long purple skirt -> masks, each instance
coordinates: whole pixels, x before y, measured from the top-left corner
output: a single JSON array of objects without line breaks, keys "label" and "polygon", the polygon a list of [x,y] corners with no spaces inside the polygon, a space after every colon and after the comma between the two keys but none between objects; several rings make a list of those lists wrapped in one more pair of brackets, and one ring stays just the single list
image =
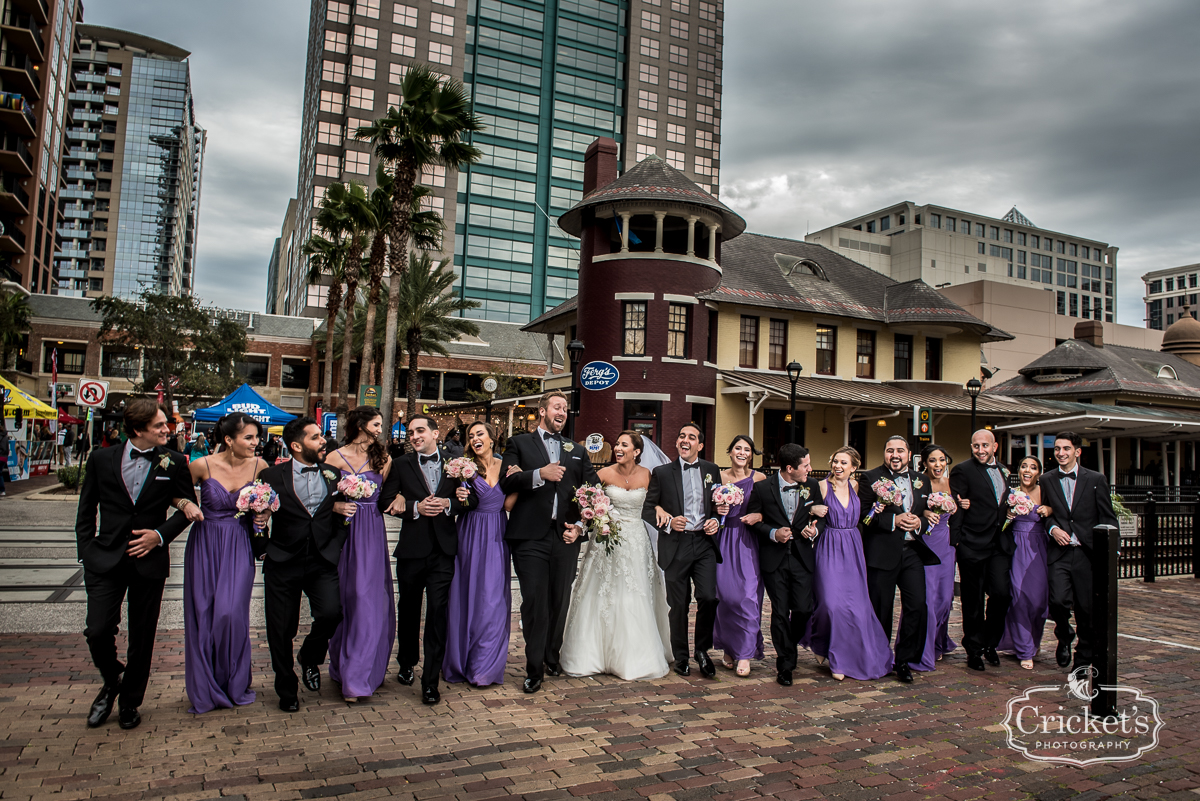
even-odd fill
[{"label": "long purple skirt", "polygon": [[[383,518],[373,497],[357,503],[358,509],[349,523],[349,531],[338,565],[341,598],[344,618],[329,641],[330,677],[341,684],[343,696],[357,698],[370,696],[385,680],[396,632],[396,612],[386,531]],[[335,518],[334,525],[342,525],[340,518]]]},{"label": "long purple skirt", "polygon": [[942,515],[938,524],[925,536],[925,541],[941,560],[941,565],[925,566],[928,616],[926,630],[926,641],[920,662],[910,664],[910,668],[921,671],[934,671],[937,658],[956,649],[958,645],[948,636],[948,625],[953,605],[956,549],[949,544],[948,515]]},{"label": "long purple skirt", "polygon": [[1042,521],[1033,513],[1027,517],[1016,518],[1012,526],[1016,545],[1011,570],[1012,600],[1006,619],[1005,632],[997,650],[1011,651],[1020,659],[1032,659],[1039,650],[1048,614],[1048,579],[1046,555],[1047,535]]}]

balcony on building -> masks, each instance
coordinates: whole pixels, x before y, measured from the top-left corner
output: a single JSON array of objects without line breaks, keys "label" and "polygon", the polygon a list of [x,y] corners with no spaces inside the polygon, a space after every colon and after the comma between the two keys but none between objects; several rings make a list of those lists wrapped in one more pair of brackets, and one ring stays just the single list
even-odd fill
[{"label": "balcony on building", "polygon": [[4,175],[0,180],[0,210],[11,212],[18,216],[23,216],[28,213],[29,197],[16,176]]},{"label": "balcony on building", "polygon": [[9,7],[8,11],[0,28],[8,42],[40,63],[45,60],[42,45],[42,32],[33,15],[26,13],[20,13],[14,5]]},{"label": "balcony on building", "polygon": [[38,25],[46,25],[49,21],[49,8],[46,0],[10,0],[9,5],[18,12],[30,15]]},{"label": "balcony on building", "polygon": [[10,133],[0,138],[0,169],[20,175],[33,176],[33,159],[23,137]]},{"label": "balcony on building", "polygon": [[13,92],[0,92],[0,135],[6,132],[11,133],[26,139],[33,139],[36,135],[37,119],[23,95]]},{"label": "balcony on building", "polygon": [[26,252],[26,238],[24,233],[18,228],[15,217],[9,214],[0,215],[0,227],[3,231],[0,235],[0,251],[23,254]]},{"label": "balcony on building", "polygon": [[9,49],[0,62],[0,75],[3,79],[5,88],[19,93],[33,101],[39,100],[40,94],[40,81],[35,63],[27,54],[15,49]]}]

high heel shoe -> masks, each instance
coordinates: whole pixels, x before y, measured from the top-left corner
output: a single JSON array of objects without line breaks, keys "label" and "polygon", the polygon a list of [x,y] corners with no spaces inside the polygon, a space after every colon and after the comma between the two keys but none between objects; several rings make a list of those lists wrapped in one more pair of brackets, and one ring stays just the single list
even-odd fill
[{"label": "high heel shoe", "polygon": [[1032,670],[1034,666],[1032,659],[1024,659],[1020,660],[1020,664],[1021,668],[1028,670]]},{"label": "high heel shoe", "polygon": [[832,673],[832,678],[838,681],[842,681],[846,678],[844,674],[836,673]]},{"label": "high heel shoe", "polygon": [[816,656],[816,664],[819,666],[824,666],[828,663],[826,657]]},{"label": "high heel shoe", "polygon": [[723,658],[722,663],[723,667],[728,670],[734,670],[735,666],[734,662],[727,656]]},{"label": "high heel shoe", "polygon": [[745,677],[749,676],[751,668],[750,665],[750,661],[744,659],[737,662],[736,674],[740,677]]}]

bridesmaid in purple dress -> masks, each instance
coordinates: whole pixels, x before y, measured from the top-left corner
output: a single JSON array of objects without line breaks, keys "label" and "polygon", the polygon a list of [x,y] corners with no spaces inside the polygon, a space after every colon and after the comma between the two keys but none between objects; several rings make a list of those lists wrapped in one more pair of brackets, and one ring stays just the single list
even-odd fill
[{"label": "bridesmaid in purple dress", "polygon": [[344,618],[329,641],[330,677],[341,684],[344,699],[349,703],[371,696],[385,679],[395,635],[395,607],[386,529],[382,514],[377,506],[379,491],[392,465],[380,441],[383,423],[379,410],[370,406],[360,406],[349,412],[346,419],[344,446],[326,456],[326,464],[340,470],[343,475],[356,474],[375,484],[376,490],[368,497],[355,500],[356,511],[348,521],[349,530],[338,566],[341,598]]},{"label": "bridesmaid in purple dress", "polygon": [[861,464],[861,458],[854,448],[844,447],[837,450],[830,459],[830,477],[820,485],[824,502],[828,507],[827,525],[815,544],[814,612],[810,620],[808,633],[802,643],[817,655],[819,664],[828,663],[834,678],[840,681],[847,676],[860,680],[871,680],[883,677],[892,670],[893,656],[888,639],[870,603],[859,521],[861,517],[856,482],[850,477]]},{"label": "bridesmaid in purple dress", "polygon": [[[467,428],[467,448],[479,471],[472,481],[478,500],[478,507],[460,516],[458,523],[459,547],[449,595],[447,644],[442,676],[450,683],[466,681],[476,687],[503,683],[510,635],[511,603],[510,553],[504,538],[507,516],[516,500],[515,493],[506,497],[499,485],[501,462],[494,454],[496,430],[489,422],[476,421]],[[457,490],[465,496],[466,487]]]},{"label": "bridesmaid in purple dress", "polygon": [[[928,617],[925,646],[920,663],[909,664],[913,670],[932,671],[945,654],[958,648],[948,635],[948,624],[953,605],[954,593],[956,549],[949,543],[949,515],[926,510],[924,514],[930,528],[924,540],[941,560],[941,565],[925,566]],[[937,492],[950,493],[948,475],[951,459],[947,452],[938,445],[931,444],[922,451],[922,459],[931,494]]]},{"label": "bridesmaid in purple dress", "polygon": [[747,435],[737,435],[727,450],[733,467],[722,471],[721,482],[737,484],[743,492],[744,502],[729,508],[724,528],[718,536],[718,545],[723,561],[717,565],[716,577],[718,605],[714,625],[714,647],[724,651],[723,667],[735,669],[738,676],[745,677],[750,674],[750,660],[763,658],[764,642],[761,626],[764,585],[760,573],[757,538],[747,527],[761,520],[761,514],[741,515],[754,484],[766,476],[750,467],[755,451],[754,443]]},{"label": "bridesmaid in purple dress", "polygon": [[1028,494],[1038,507],[1026,515],[1016,516],[1010,507],[1008,516],[1013,519],[1013,530],[1016,546],[1011,569],[1012,601],[1006,617],[1005,633],[997,650],[1012,650],[1020,661],[1021,668],[1033,669],[1033,658],[1039,651],[1048,612],[1047,535],[1042,519],[1052,512],[1050,507],[1042,504],[1039,480],[1042,471],[1040,462],[1036,457],[1028,456],[1023,459],[1018,468],[1020,491]]},{"label": "bridesmaid in purple dress", "polygon": [[190,462],[191,479],[201,485],[201,508],[183,499],[177,503],[194,523],[187,540],[184,557],[185,686],[195,714],[252,703],[257,698],[251,687],[251,647],[249,635],[249,607],[256,566],[251,545],[252,515],[235,516],[238,493],[256,479],[267,463],[254,456],[261,432],[261,424],[245,413],[234,413],[219,419],[213,431],[219,453]]}]

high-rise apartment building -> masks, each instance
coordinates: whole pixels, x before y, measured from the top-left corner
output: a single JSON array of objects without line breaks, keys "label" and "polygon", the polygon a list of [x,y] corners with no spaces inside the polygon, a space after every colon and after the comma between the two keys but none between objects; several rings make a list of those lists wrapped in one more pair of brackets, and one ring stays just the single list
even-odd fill
[{"label": "high-rise apartment building", "polygon": [[1163,330],[1184,316],[1185,312],[1194,318],[1200,310],[1200,280],[1200,264],[1192,264],[1179,267],[1160,269],[1144,274],[1142,278],[1145,288],[1144,300],[1146,311],[1145,326],[1150,329]]},{"label": "high-rise apartment building", "polygon": [[[487,129],[471,140],[485,153],[482,161],[460,174],[440,169],[430,170],[421,181],[434,191],[428,203],[447,221],[445,255],[452,254],[462,294],[482,303],[473,315],[499,321],[525,322],[576,293],[577,246],[554,222],[581,198],[584,149],[598,136],[614,137],[621,149],[621,168],[655,152],[714,194],[718,187],[723,6],[720,0],[391,0],[312,0],[296,214],[293,225],[300,242],[313,233],[313,217],[327,185],[353,179],[372,185],[375,163],[368,145],[353,140],[355,128],[383,115],[399,99],[398,86],[409,64],[420,61],[463,83]],[[282,282],[277,301],[281,313],[321,316],[327,289],[308,285],[304,259],[297,254],[289,261],[279,260]]]},{"label": "high-rise apartment building", "polygon": [[59,280],[56,257],[62,241],[55,230],[60,227],[59,190],[63,186],[62,157],[66,146],[64,136],[70,121],[66,111],[74,84],[71,75],[71,57],[76,48],[76,24],[82,17],[82,4],[76,0],[4,0],[0,5],[0,216],[0,274],[28,288],[31,292],[54,293],[70,281]]},{"label": "high-rise apartment building", "polygon": [[[931,285],[941,287],[981,281],[993,281],[1053,291],[1057,315],[1116,323],[1117,247],[1097,240],[1038,227],[1014,207],[1002,219],[940,206],[903,202],[807,235],[806,241],[819,243],[901,282],[919,278]],[[989,322],[1004,328],[1002,319]]]},{"label": "high-rise apartment building", "polygon": [[293,197],[289,201],[280,237],[276,239],[268,266],[268,284],[265,310],[269,314],[283,313],[283,296],[287,293],[288,265],[293,263],[299,245],[296,240],[295,228],[297,200]]},{"label": "high-rise apartment building", "polygon": [[131,298],[144,289],[171,295],[190,295],[194,285],[194,261],[206,132],[196,123],[187,50],[140,34],[82,23],[78,27],[80,48],[72,63],[78,90],[70,95],[72,127],[66,133],[71,146],[64,160],[67,186],[62,192],[64,222],[59,230],[65,244],[58,258],[59,294],[88,297],[107,295]]}]

